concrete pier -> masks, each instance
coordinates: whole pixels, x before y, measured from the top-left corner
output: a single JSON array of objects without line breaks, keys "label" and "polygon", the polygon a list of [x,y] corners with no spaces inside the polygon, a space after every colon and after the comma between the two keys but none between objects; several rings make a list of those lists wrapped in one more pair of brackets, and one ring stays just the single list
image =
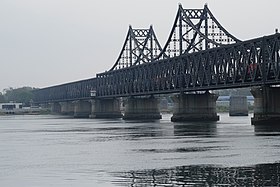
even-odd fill
[{"label": "concrete pier", "polygon": [[251,92],[254,97],[254,116],[251,120],[252,125],[280,125],[280,87],[275,87],[261,86],[263,87],[253,88],[252,87]]},{"label": "concrete pier", "polygon": [[91,103],[89,101],[85,101],[79,100],[73,102],[74,106],[74,118],[89,118],[89,116],[91,112]]},{"label": "concrete pier", "polygon": [[152,96],[150,97],[132,97],[128,98],[125,104],[125,112],[123,118],[123,119],[128,120],[146,120],[157,119],[161,119],[162,117],[160,113],[159,106],[159,100]]},{"label": "concrete pier", "polygon": [[248,104],[247,97],[245,96],[230,96],[229,111],[229,116],[248,116]]},{"label": "concrete pier", "polygon": [[216,101],[218,97],[217,95],[207,92],[203,94],[179,94],[173,97],[174,102],[175,106],[174,105],[173,115],[171,119],[172,122],[191,121],[217,121],[219,120],[219,116],[217,115],[216,108]]},{"label": "concrete pier", "polygon": [[49,103],[51,112],[53,114],[60,114],[61,112],[61,105],[57,102],[53,102],[55,103]]},{"label": "concrete pier", "polygon": [[74,106],[73,102],[61,102],[59,103],[61,107],[61,112],[59,112],[63,115],[74,115]]},{"label": "concrete pier", "polygon": [[120,100],[116,98],[108,98],[104,99],[92,99],[91,102],[91,111],[90,118],[101,118],[105,119],[110,118],[122,118],[123,115],[122,114],[120,108]]}]

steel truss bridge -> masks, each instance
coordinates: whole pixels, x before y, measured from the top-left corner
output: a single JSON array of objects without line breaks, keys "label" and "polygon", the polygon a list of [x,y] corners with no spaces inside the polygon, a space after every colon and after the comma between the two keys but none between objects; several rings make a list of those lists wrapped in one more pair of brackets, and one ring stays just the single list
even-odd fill
[{"label": "steel truss bridge", "polygon": [[241,41],[228,32],[218,21],[206,5],[201,9],[184,9],[180,4],[169,36],[165,45],[162,48],[151,25],[149,29],[134,29],[130,26],[123,46],[119,55],[115,63],[110,70],[99,74],[94,78],[37,90],[35,93],[36,97],[35,102],[39,103],[59,101],[65,101],[91,98],[90,92],[96,90],[96,96],[101,98],[112,97],[121,97],[156,94],[209,90],[266,85],[276,85],[280,83],[280,34],[276,34],[245,41]]}]

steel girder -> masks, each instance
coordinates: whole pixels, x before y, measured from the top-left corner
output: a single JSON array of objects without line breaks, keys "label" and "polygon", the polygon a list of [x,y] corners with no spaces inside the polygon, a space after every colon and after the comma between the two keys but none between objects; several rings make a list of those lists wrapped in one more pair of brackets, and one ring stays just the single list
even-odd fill
[{"label": "steel girder", "polygon": [[273,35],[264,37],[210,49],[194,53],[187,53],[172,58],[164,59],[140,65],[108,72],[97,74],[97,97],[118,97],[138,95],[157,94],[206,90],[231,88],[240,87],[245,87],[257,85],[280,84],[280,34]]},{"label": "steel girder", "polygon": [[37,90],[34,91],[35,98],[34,99],[34,103],[44,103],[57,102],[68,101],[72,101],[80,99],[89,99],[91,96],[91,91],[95,91],[96,89],[96,78],[90,78],[92,79],[88,79],[70,83],[60,85],[51,87],[49,87]]}]

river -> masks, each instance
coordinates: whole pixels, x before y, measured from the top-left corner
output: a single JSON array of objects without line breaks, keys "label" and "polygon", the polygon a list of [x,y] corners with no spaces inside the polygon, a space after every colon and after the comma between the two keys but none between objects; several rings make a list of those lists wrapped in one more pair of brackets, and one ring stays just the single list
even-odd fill
[{"label": "river", "polygon": [[163,120],[151,121],[135,121],[88,119],[75,119],[59,116],[47,115],[21,116],[17,115],[5,116],[0,116],[0,186],[16,187],[61,186],[101,187],[120,186],[259,186],[279,186],[280,182],[280,128],[264,127],[256,128],[250,124],[251,115],[247,117],[229,117],[227,113],[220,113],[220,122],[212,123],[171,123],[169,114],[163,115]]}]

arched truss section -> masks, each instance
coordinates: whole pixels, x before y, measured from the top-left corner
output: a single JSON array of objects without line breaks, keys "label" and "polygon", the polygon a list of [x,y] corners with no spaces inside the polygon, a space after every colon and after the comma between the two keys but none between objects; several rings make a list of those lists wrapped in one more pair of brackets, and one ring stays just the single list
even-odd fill
[{"label": "arched truss section", "polygon": [[241,42],[241,41],[228,32],[217,20],[214,16],[209,9],[206,4],[203,9],[184,9],[181,4],[179,6],[175,21],[168,39],[161,53],[158,57],[158,59],[162,59],[167,56],[172,57],[181,55],[185,53],[190,53],[208,49],[234,43]]},{"label": "arched truss section", "polygon": [[150,62],[157,58],[160,53],[161,53],[162,49],[158,41],[152,26],[151,25],[149,29],[134,29],[130,26],[123,46],[119,56],[117,59],[116,63],[114,65],[109,71],[126,68],[131,66],[140,64]]}]

